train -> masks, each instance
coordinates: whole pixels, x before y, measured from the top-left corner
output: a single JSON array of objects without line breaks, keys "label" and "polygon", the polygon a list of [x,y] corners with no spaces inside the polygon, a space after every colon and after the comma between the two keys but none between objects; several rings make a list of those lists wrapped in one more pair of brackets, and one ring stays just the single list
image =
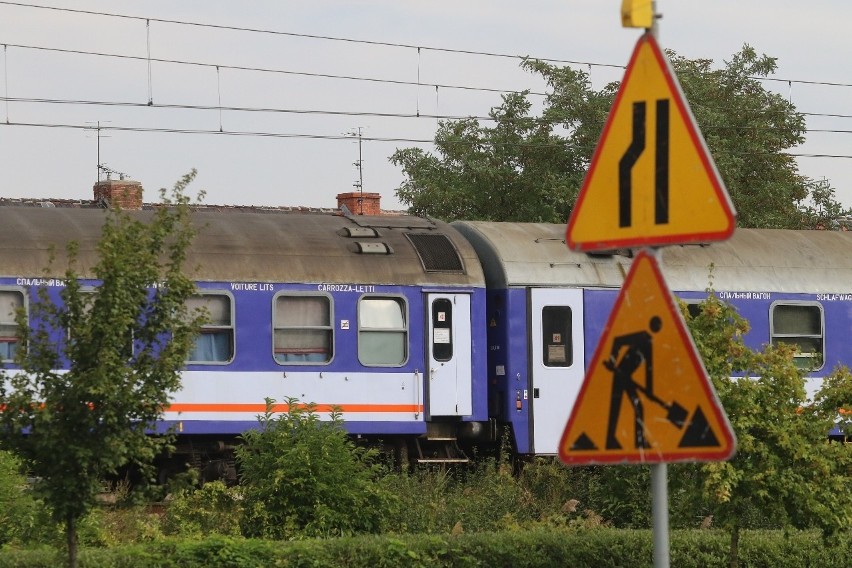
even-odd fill
[{"label": "train", "polygon": [[[634,256],[630,250],[583,253],[570,251],[565,244],[565,224],[441,220],[404,214],[353,214],[350,210],[284,211],[270,209],[198,207],[191,216],[199,231],[186,262],[198,288],[190,303],[211,313],[182,372],[182,384],[164,413],[162,426],[177,433],[177,449],[163,469],[191,462],[218,477],[234,478],[233,449],[245,431],[256,427],[269,399],[315,404],[322,420],[338,408],[347,431],[354,439],[383,444],[404,461],[451,464],[468,460],[470,446],[496,444],[507,435],[513,452],[526,456],[554,455],[586,371]],[[780,342],[797,345],[796,362],[808,370],[807,383],[811,395],[819,387],[820,377],[839,364],[852,360],[852,234],[847,232],[740,229],[724,242],[664,247],[660,265],[671,292],[688,303],[697,303],[712,293],[733,304],[752,326],[744,341],[751,347]],[[36,288],[44,285],[55,298],[65,282],[44,275],[52,247],[59,250],[71,239],[79,244],[78,263],[85,285],[98,286],[92,274],[105,208],[18,205],[0,204],[0,359],[10,368],[16,344],[13,308],[33,302]],[[153,213],[145,209],[132,213],[143,218]]]}]

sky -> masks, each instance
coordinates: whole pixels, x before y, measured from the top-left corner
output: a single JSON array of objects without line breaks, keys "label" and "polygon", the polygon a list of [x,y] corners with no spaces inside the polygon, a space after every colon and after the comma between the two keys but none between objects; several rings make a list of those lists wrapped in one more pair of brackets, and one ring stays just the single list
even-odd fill
[{"label": "sky", "polygon": [[[158,201],[160,187],[170,187],[193,167],[199,171],[190,193],[203,189],[206,203],[222,205],[336,207],[336,194],[359,190],[381,194],[384,209],[402,209],[395,192],[405,177],[388,159],[397,148],[418,147],[429,152],[439,117],[486,116],[490,108],[500,104],[500,92],[523,90],[544,93],[543,81],[519,68],[522,55],[564,62],[589,72],[594,89],[621,78],[641,30],[620,27],[620,0],[260,0],[241,2],[225,0],[51,0],[0,2],[0,198],[91,199],[99,164],[143,183],[145,201]],[[689,58],[711,58],[719,68],[746,44],[777,59],[776,81],[764,82],[765,87],[790,99],[807,117],[806,143],[794,149],[801,173],[815,179],[828,179],[842,204],[852,208],[852,36],[846,31],[852,18],[852,3],[847,0],[658,0],[660,45]]]}]

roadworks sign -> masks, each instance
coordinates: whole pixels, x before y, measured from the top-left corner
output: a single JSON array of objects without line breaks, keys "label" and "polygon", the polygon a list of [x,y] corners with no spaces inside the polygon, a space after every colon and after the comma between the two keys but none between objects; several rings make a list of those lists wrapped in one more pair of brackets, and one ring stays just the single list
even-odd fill
[{"label": "roadworks sign", "polygon": [[560,459],[568,465],[721,461],[729,459],[735,452],[735,437],[678,309],[653,256],[643,251],[636,257],[605,328],[562,436],[559,448]]},{"label": "roadworks sign", "polygon": [[637,43],[597,146],[567,227],[566,241],[570,249],[588,251],[726,240],[735,229],[735,210],[668,60],[651,33],[645,33]]}]

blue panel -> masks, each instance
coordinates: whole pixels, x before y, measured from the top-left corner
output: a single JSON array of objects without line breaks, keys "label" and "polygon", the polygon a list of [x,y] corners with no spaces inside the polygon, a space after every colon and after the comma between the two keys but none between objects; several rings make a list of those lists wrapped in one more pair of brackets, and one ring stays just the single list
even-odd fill
[{"label": "blue panel", "polygon": [[472,324],[471,337],[472,351],[471,355],[472,399],[472,412],[471,421],[485,421],[489,418],[488,397],[488,382],[487,369],[488,345],[486,321],[486,294],[484,289],[476,289],[471,296],[471,320]]},{"label": "blue panel", "polygon": [[606,290],[586,290],[584,294],[584,316],[585,360],[588,366],[593,359],[594,354],[609,318],[620,290],[621,289],[608,289]]},{"label": "blue panel", "polygon": [[[530,393],[527,350],[527,319],[526,290],[521,288],[489,292],[488,323],[489,354],[488,359],[488,375],[490,387],[489,400],[499,422],[511,424],[514,437],[514,446],[519,453],[529,453],[531,446],[531,436],[529,424],[528,400],[524,400],[524,391]],[[498,375],[498,369],[502,369],[503,373]]]},{"label": "blue panel", "polygon": [[[325,292],[321,284],[262,284],[264,290],[232,290],[232,284],[205,282],[198,285],[205,290],[225,290],[233,294],[235,307],[236,348],[234,361],[228,365],[214,365],[214,369],[232,371],[280,371],[284,370],[344,372],[368,372],[375,373],[424,371],[424,315],[421,289],[417,287],[387,286],[358,286],[349,291]],[[312,364],[308,361],[295,365],[280,364],[272,355],[272,326],[273,300],[276,294],[284,291],[295,292],[328,293],[333,299],[333,331],[335,352],[332,361],[327,364]],[[406,362],[400,366],[365,366],[358,360],[357,345],[358,332],[357,305],[366,288],[370,293],[405,297],[408,307],[409,352]],[[211,365],[188,365],[187,370],[201,371],[211,369]],[[349,322],[349,329],[342,329],[341,323],[344,319]]]}]

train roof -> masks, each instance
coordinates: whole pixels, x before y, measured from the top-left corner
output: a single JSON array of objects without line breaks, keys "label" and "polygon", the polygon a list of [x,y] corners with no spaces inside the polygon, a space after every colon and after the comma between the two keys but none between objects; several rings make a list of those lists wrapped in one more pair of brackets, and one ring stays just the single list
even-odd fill
[{"label": "train roof", "polygon": [[852,292],[852,233],[844,231],[759,229],[737,229],[732,237],[726,241],[705,245],[666,246],[662,256],[664,273],[670,288],[674,290],[759,291],[773,292],[844,293]]},{"label": "train roof", "polygon": [[456,221],[451,224],[468,238],[480,256],[489,287],[504,288],[511,286],[548,286],[621,287],[630,260],[613,255],[591,256],[569,250],[565,243],[565,225],[537,223]]},{"label": "train roof", "polygon": [[[666,246],[662,254],[662,268],[670,290],[756,291],[777,292],[843,293],[852,292],[852,233],[842,231],[751,229],[737,229],[729,240],[705,245]],[[488,285],[497,288],[513,286],[553,286],[620,287],[632,261],[630,251],[615,251],[611,254],[587,254],[570,251],[565,244],[565,225],[538,223],[510,223],[457,221],[452,224],[469,239],[480,254]]]},{"label": "train roof", "polygon": [[[323,213],[206,209],[193,210],[192,219],[198,231],[185,265],[192,276],[198,281],[225,281],[384,284],[484,287],[484,277],[475,252],[453,227],[444,222],[408,215],[384,215],[366,216]],[[66,243],[73,240],[79,244],[77,271],[84,277],[93,277],[92,269],[97,260],[96,247],[107,210],[84,208],[1,206],[0,211],[0,276],[43,277],[53,248],[61,260]],[[128,212],[139,219],[151,219],[152,210]],[[54,277],[60,276],[66,266],[56,261]]]}]

